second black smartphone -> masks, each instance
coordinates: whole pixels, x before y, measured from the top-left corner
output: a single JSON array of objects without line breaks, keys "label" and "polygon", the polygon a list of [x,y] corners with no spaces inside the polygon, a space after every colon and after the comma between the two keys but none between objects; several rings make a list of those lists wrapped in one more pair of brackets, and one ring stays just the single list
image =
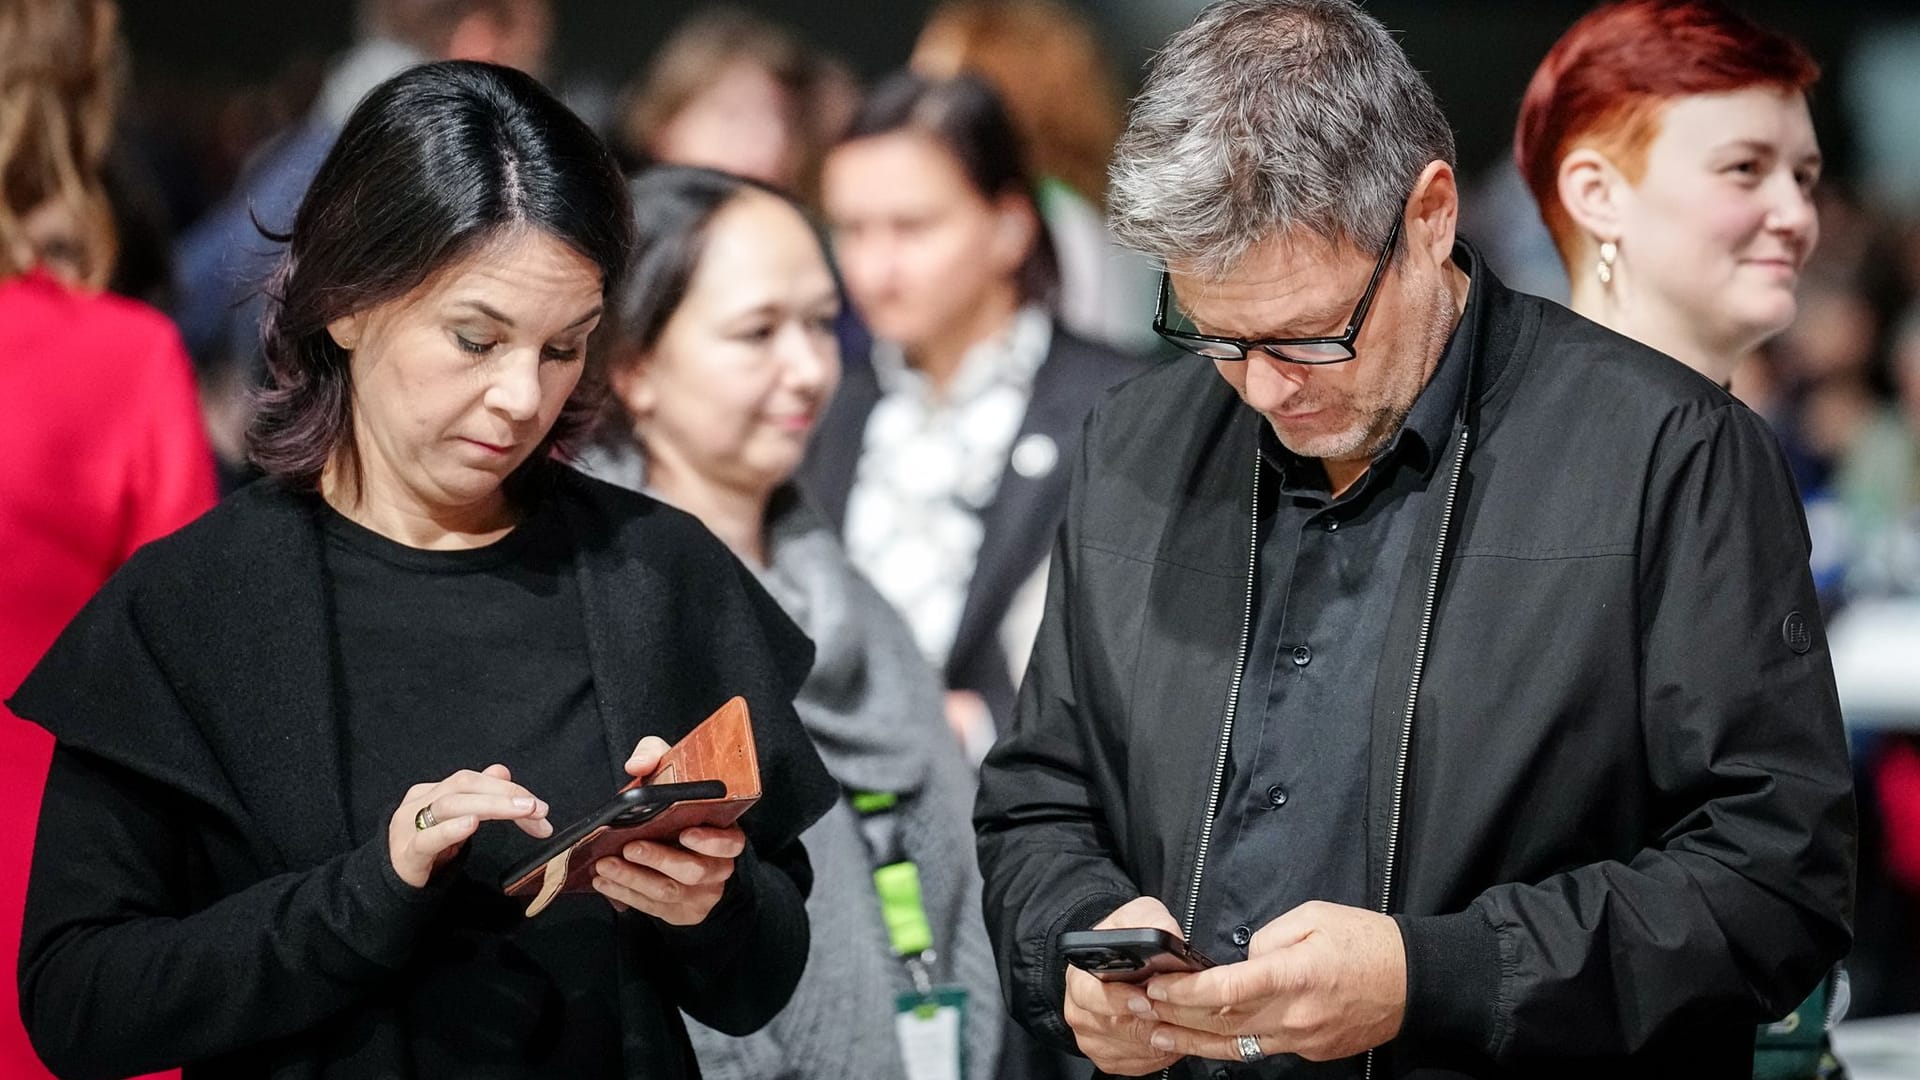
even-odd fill
[{"label": "second black smartphone", "polygon": [[1105,981],[1138,982],[1160,973],[1200,971],[1214,966],[1214,961],[1165,930],[1145,928],[1125,928],[1068,932],[1059,935],[1058,942],[1067,962]]}]

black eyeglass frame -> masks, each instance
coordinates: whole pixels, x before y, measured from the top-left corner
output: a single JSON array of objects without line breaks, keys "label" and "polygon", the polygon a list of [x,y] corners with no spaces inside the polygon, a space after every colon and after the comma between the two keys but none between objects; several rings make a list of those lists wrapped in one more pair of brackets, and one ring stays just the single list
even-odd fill
[{"label": "black eyeglass frame", "polygon": [[[1170,329],[1165,320],[1171,294],[1170,274],[1163,270],[1152,330],[1161,337],[1182,350],[1208,359],[1231,362],[1245,361],[1253,349],[1259,349],[1284,362],[1312,366],[1349,362],[1356,354],[1353,345],[1369,311],[1377,289],[1397,244],[1405,211],[1397,218],[1380,253],[1368,284],[1341,334],[1329,336],[1251,340]],[[1304,359],[1282,353],[1279,348],[1338,346],[1345,355],[1321,359]],[[1190,341],[1234,348],[1238,356],[1217,356],[1189,344]]]}]

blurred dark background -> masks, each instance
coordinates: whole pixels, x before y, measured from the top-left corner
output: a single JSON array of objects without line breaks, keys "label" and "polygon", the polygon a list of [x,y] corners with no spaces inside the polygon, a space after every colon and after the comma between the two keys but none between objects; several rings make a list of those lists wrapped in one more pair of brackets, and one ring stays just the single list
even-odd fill
[{"label": "blurred dark background", "polygon": [[[270,5],[248,0],[199,0],[189,3],[128,2],[123,16],[143,94],[134,106],[148,124],[206,123],[194,109],[237,88],[273,88],[283,99],[316,82],[326,59],[349,42],[353,27],[352,5],[346,2]],[[1533,68],[1554,40],[1591,4],[1574,0],[1484,1],[1377,0],[1367,6],[1390,26],[1404,30],[1403,44],[1436,87],[1458,130],[1463,165],[1471,172],[1506,151],[1517,100]],[[697,0],[558,0],[553,72],[557,85],[586,101],[643,67],[664,37],[686,16],[707,6]],[[1917,9],[1910,0],[1851,0],[1842,4],[1757,0],[1738,5],[1754,17],[1801,40],[1826,69],[1813,101],[1816,123],[1836,174],[1844,177],[1851,140],[1839,110],[1848,47]],[[901,65],[932,3],[928,0],[767,0],[739,5],[786,23],[869,78]],[[1153,50],[1203,6],[1202,0],[1083,0],[1079,5],[1099,23],[1129,87]],[[282,104],[270,96],[250,99],[263,108]]]}]

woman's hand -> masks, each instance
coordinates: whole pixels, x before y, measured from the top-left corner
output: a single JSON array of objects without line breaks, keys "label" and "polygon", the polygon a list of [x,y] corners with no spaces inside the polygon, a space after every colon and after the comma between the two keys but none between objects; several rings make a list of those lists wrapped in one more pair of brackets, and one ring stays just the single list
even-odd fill
[{"label": "woman's hand", "polygon": [[[494,764],[479,772],[464,769],[435,784],[415,784],[390,819],[388,840],[391,863],[400,879],[417,888],[425,886],[436,868],[450,860],[473,834],[481,820],[511,820],[531,837],[546,838],[554,832],[548,819],[549,805],[513,781],[506,765]],[[417,827],[423,810],[430,810],[433,824],[424,829]]]},{"label": "woman's hand", "polygon": [[[595,866],[593,887],[620,909],[635,909],[678,927],[703,923],[718,903],[733,872],[735,859],[745,850],[746,837],[738,827],[694,827],[680,833],[677,844],[640,840],[627,843],[620,858],[602,858]],[[624,767],[635,778],[649,777],[669,748],[664,740],[650,736],[640,741]]]}]

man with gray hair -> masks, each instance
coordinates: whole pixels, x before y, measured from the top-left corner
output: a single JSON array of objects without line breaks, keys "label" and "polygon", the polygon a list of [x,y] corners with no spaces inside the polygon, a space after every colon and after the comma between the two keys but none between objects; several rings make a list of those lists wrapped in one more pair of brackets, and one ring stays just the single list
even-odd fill
[{"label": "man with gray hair", "polygon": [[[1188,354],[1109,393],[1090,418],[1049,580],[1048,607],[1011,728],[986,762],[977,814],[987,911],[1011,1008],[1034,1034],[1121,1076],[1177,1067],[1215,1076],[1751,1075],[1754,1026],[1788,1013],[1849,946],[1855,829],[1849,767],[1798,501],[1773,436],[1753,413],[1679,363],[1498,281],[1458,237],[1453,137],[1430,90],[1385,29],[1347,0],[1221,0],[1157,57],[1112,167],[1114,232],[1167,266],[1154,329]],[[1058,935],[1088,929],[1155,928],[1186,938],[1218,967],[1109,983],[1066,965]]]}]

